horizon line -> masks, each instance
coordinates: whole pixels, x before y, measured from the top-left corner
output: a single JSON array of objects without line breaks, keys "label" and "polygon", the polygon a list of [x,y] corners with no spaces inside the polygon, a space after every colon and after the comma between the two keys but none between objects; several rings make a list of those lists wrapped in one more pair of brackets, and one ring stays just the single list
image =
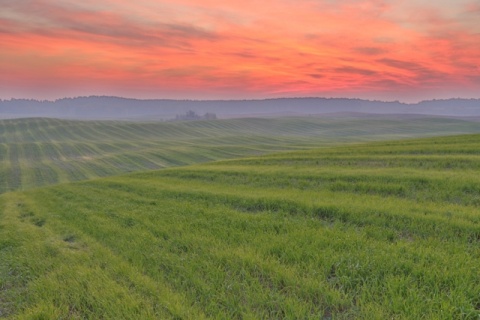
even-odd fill
[{"label": "horizon line", "polygon": [[389,100],[369,99],[363,98],[341,97],[304,96],[292,97],[253,98],[247,99],[190,99],[154,98],[139,98],[119,96],[109,95],[89,95],[87,96],[79,96],[58,98],[53,100],[47,99],[23,98],[0,99],[0,102],[25,101],[31,101],[45,103],[55,103],[64,100],[84,99],[95,98],[110,98],[127,100],[146,101],[166,101],[189,102],[253,102],[277,100],[313,99],[330,100],[357,100],[369,102],[396,103],[406,105],[415,105],[427,102],[457,100],[476,100],[480,101],[480,98],[464,98],[460,97],[442,98],[435,98],[423,100],[416,102],[404,102],[397,100]]}]

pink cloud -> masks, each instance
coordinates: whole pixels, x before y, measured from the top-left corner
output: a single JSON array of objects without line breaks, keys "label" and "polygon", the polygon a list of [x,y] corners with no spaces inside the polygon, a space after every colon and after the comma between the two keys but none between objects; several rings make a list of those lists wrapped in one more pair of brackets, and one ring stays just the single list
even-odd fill
[{"label": "pink cloud", "polygon": [[134,2],[109,0],[100,4],[90,0],[82,2],[64,1],[61,6],[57,2],[44,0],[30,3],[9,1],[0,14],[0,91],[0,96],[7,97],[10,93],[3,91],[7,83],[12,92],[34,92],[33,88],[42,88],[44,95],[61,96],[78,88],[86,92],[123,95],[128,87],[128,94],[136,97],[181,95],[258,97],[286,94],[319,95],[325,94],[341,96],[356,93],[373,97],[390,91],[393,99],[402,99],[393,92],[426,92],[452,90],[452,96],[460,85],[480,93],[477,79],[480,51],[480,33],[472,23],[479,13],[476,3],[466,2],[456,10],[446,6],[417,5],[415,1],[390,2],[384,1],[264,1],[222,1],[216,0],[194,1],[182,0],[171,2],[140,0]]}]

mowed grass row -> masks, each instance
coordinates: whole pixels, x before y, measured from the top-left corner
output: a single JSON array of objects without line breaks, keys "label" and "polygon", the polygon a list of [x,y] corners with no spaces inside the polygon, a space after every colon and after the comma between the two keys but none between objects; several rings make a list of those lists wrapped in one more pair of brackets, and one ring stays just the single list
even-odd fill
[{"label": "mowed grass row", "polygon": [[140,141],[101,143],[20,143],[5,145],[2,150],[3,154],[0,170],[0,193],[21,189],[27,189],[47,185],[115,175],[129,172],[153,170],[173,166],[179,166],[249,155],[259,154],[310,147],[314,142],[300,139],[280,139],[273,137],[250,137],[242,140],[236,137],[225,137],[222,142],[193,138],[189,141]]},{"label": "mowed grass row", "polygon": [[0,193],[54,184],[116,175],[129,172],[145,171],[217,160],[289,150],[305,149],[332,144],[356,141],[381,140],[397,137],[403,138],[429,135],[480,132],[480,124],[460,120],[433,118],[408,118],[377,119],[373,118],[314,118],[242,119],[182,122],[156,122],[73,121],[52,119],[21,119],[0,121]]},{"label": "mowed grass row", "polygon": [[[480,135],[461,136],[373,143],[285,153],[128,175],[0,195],[0,311],[5,318],[36,319],[191,319],[214,318],[243,319],[476,319],[480,316],[480,259],[479,162]],[[464,159],[462,166],[449,165],[459,159]]]},{"label": "mowed grass row", "polygon": [[392,114],[391,118],[386,117],[378,118],[374,116],[357,118],[353,117],[325,118],[317,117],[263,118],[252,118],[206,121],[168,122],[132,122],[110,121],[73,121],[56,119],[40,118],[0,120],[0,143],[5,143],[84,141],[84,142],[117,140],[122,141],[153,139],[161,137],[167,140],[196,137],[200,138],[215,137],[220,131],[226,135],[234,135],[241,136],[253,134],[272,136],[278,135],[293,136],[323,135],[337,137],[341,136],[350,137],[354,135],[367,136],[390,133],[394,136],[400,134],[407,136],[430,133],[434,134],[477,131],[479,126],[474,122],[444,118],[415,117],[403,118]]}]

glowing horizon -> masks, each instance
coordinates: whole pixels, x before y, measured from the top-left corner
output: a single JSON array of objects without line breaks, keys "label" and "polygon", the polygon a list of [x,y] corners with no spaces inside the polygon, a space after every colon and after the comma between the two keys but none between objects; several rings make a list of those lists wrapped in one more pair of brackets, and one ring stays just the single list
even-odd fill
[{"label": "glowing horizon", "polygon": [[179,99],[245,99],[310,96],[360,98],[379,100],[396,100],[408,102],[437,98],[480,98],[480,2],[470,0],[429,2],[425,0],[385,1],[278,0],[256,1],[180,0],[175,2],[144,0],[132,2],[117,0],[98,1],[6,0],[0,13],[0,99],[19,98],[53,99],[78,96],[100,95],[150,99],[154,98]]}]

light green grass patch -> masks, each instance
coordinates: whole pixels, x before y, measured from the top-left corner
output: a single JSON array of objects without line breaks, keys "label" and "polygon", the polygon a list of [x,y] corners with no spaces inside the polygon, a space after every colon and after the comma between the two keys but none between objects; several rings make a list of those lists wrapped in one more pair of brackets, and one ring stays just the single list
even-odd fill
[{"label": "light green grass patch", "polygon": [[480,230],[479,195],[480,179],[476,174],[480,161],[479,135],[369,143],[276,154],[126,175],[0,195],[0,309],[4,318],[27,319],[75,318],[82,319],[199,319],[203,318],[254,319],[477,319],[480,315],[479,252]]}]

